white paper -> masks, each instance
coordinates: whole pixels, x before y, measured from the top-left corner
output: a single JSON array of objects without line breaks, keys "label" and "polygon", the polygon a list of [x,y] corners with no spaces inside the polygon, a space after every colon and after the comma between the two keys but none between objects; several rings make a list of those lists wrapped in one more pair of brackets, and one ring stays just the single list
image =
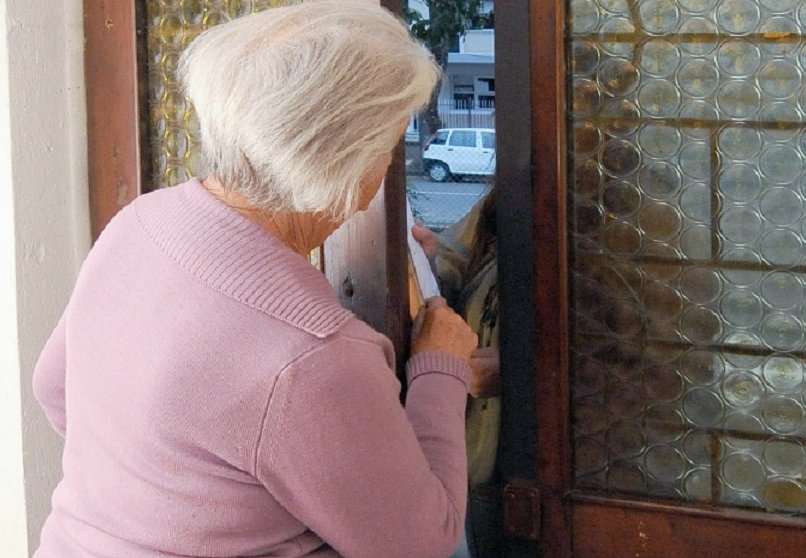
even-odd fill
[{"label": "white paper", "polygon": [[407,199],[407,208],[408,246],[415,275],[419,288],[423,300],[436,296],[440,296],[439,286],[428,259],[420,243],[415,240],[412,234],[411,230],[415,223],[412,211],[409,203]]}]

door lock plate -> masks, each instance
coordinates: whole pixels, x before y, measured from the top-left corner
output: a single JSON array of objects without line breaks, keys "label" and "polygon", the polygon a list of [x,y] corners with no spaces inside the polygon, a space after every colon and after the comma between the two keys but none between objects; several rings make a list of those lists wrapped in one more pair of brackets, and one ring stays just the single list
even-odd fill
[{"label": "door lock plate", "polygon": [[541,504],[539,490],[534,482],[523,479],[515,479],[504,487],[504,525],[506,537],[513,538],[539,541],[541,518]]}]

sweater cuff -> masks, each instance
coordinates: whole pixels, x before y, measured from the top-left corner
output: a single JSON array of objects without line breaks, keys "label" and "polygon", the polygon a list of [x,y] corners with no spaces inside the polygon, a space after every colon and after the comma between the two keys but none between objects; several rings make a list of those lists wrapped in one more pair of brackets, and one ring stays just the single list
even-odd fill
[{"label": "sweater cuff", "polygon": [[465,384],[466,391],[469,387],[471,379],[471,370],[469,365],[465,360],[446,352],[422,352],[410,358],[407,364],[407,380],[409,387],[417,377],[426,374],[437,373],[452,376]]}]

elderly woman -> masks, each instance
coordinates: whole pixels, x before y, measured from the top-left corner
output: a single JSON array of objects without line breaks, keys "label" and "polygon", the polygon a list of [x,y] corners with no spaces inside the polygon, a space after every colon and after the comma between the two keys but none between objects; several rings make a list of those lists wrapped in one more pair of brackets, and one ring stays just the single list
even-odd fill
[{"label": "elderly woman", "polygon": [[37,558],[103,557],[209,557],[248,556],[445,557],[453,550],[462,530],[466,493],[464,412],[475,334],[439,299],[432,300],[407,368],[408,394],[406,409],[401,406],[391,343],[341,307],[323,276],[306,262],[305,255],[376,194],[408,115],[427,101],[438,74],[434,62],[393,15],[368,3],[326,0],[270,10],[204,32],[185,54],[181,66],[188,95],[197,109],[210,176],[140,197],[112,221],[85,262],[72,297],[35,369],[34,390],[53,425],[65,438],[64,477],[53,495],[53,510],[43,530]]}]

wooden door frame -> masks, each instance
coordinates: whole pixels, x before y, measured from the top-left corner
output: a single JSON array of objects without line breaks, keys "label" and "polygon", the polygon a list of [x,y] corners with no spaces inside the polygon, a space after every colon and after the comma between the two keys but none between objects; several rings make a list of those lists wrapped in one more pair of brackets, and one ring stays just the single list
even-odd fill
[{"label": "wooden door frame", "polygon": [[571,516],[567,498],[571,485],[571,460],[569,406],[570,400],[568,365],[568,298],[566,225],[567,211],[565,191],[566,173],[566,105],[564,48],[565,0],[531,0],[530,32],[532,111],[532,134],[535,237],[534,250],[536,311],[535,315],[537,336],[535,377],[537,429],[537,477],[543,505],[540,553],[543,557],[564,558],[571,556]]},{"label": "wooden door frame", "polygon": [[[504,485],[515,483],[534,484],[539,469],[536,459],[537,444],[535,371],[536,367],[536,294],[534,288],[537,267],[530,256],[535,253],[536,196],[535,175],[535,154],[532,148],[535,125],[533,117],[534,95],[532,55],[529,48],[532,24],[527,14],[535,12],[541,0],[518,0],[497,5],[495,18],[496,142],[497,233],[499,298],[499,321],[501,370],[502,424],[497,467]],[[539,544],[534,540],[513,537],[505,528],[505,555],[510,558],[524,558],[537,556]]]},{"label": "wooden door frame", "polygon": [[136,197],[150,189],[148,156],[147,66],[137,62],[146,60],[146,18],[144,2],[132,0],[84,0],[85,68],[88,132],[88,178],[92,236],[94,241],[115,214]]}]

